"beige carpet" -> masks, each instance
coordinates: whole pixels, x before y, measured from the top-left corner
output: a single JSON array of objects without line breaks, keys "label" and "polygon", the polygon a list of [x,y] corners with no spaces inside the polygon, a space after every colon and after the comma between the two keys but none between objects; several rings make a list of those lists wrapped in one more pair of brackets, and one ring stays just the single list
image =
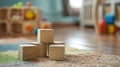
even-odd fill
[{"label": "beige carpet", "polygon": [[23,43],[27,43],[35,41],[36,40],[32,40],[22,37],[18,38],[10,38],[4,39],[0,39],[0,44],[14,44]]},{"label": "beige carpet", "polygon": [[[68,47],[67,46],[66,51],[65,61],[54,61],[44,58],[39,58],[38,60],[34,61],[26,61],[12,62],[5,64],[0,64],[0,67],[120,67],[120,56],[112,55],[99,52],[92,51],[82,50],[77,49]],[[17,51],[13,52],[15,53],[11,52],[13,53],[6,52],[6,54],[12,54],[12,53],[17,56]]]}]

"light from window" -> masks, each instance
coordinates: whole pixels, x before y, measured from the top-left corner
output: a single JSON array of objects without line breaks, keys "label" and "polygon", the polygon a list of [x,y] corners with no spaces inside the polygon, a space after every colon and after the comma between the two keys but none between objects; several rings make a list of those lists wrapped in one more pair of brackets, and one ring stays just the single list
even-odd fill
[{"label": "light from window", "polygon": [[69,0],[70,7],[75,8],[81,8],[82,4],[82,0]]}]

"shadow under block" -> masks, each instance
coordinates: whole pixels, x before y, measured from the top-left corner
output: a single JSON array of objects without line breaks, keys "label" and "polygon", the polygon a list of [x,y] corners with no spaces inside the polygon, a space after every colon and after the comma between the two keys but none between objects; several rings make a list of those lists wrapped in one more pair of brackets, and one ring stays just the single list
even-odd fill
[{"label": "shadow under block", "polygon": [[37,39],[38,41],[36,42],[43,43],[53,43],[54,37],[54,30],[52,29],[38,29]]},{"label": "shadow under block", "polygon": [[47,55],[47,45],[45,44],[40,43],[36,42],[32,42],[31,44],[35,45],[37,50],[37,55],[39,58],[42,57],[46,57]]},{"label": "shadow under block", "polygon": [[37,52],[36,47],[35,45],[19,45],[19,49],[18,56],[19,59],[24,61],[33,60],[37,59],[37,54],[36,50]]},{"label": "shadow under block", "polygon": [[50,45],[49,48],[49,59],[54,60],[62,60],[60,61],[64,60],[65,52],[65,45]]}]

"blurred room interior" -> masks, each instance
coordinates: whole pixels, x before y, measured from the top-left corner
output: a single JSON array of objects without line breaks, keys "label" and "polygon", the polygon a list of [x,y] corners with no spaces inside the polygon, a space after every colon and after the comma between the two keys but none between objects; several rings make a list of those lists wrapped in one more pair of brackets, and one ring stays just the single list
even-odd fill
[{"label": "blurred room interior", "polygon": [[[21,7],[26,6],[27,1],[22,0],[24,1],[13,0],[15,1],[9,0],[3,0],[0,4],[1,9],[0,14],[0,42],[1,46],[3,44],[20,43],[19,38],[24,38],[29,41],[30,40],[36,40],[36,36],[34,33],[34,31],[34,30],[30,32],[30,35],[28,31],[27,33],[25,32],[22,34],[20,30],[23,28],[18,25],[17,27],[17,23],[25,23],[29,25],[29,23],[33,23],[34,24],[38,23],[40,24],[46,22],[50,22],[52,27],[51,28],[55,29],[55,40],[61,40],[66,42],[68,46],[70,46],[75,47],[80,49],[84,49],[88,50],[88,49],[92,50],[96,50],[100,49],[100,51],[114,53],[114,49],[115,51],[115,52],[120,50],[119,41],[119,32],[114,36],[104,35],[100,35],[96,33],[94,28],[93,13],[92,8],[94,7],[93,4],[93,0],[54,0],[50,1],[44,0],[38,0],[34,1],[30,0],[31,6],[32,6],[41,11],[42,12],[37,14],[40,15],[36,17],[41,17],[34,21],[25,20],[24,15],[23,17],[19,19],[19,17],[15,16],[16,14],[21,15],[22,11]],[[103,7],[101,6],[99,6],[98,17],[99,15],[99,21],[101,20],[106,13],[114,13],[116,18],[116,23],[119,29],[119,10],[120,6],[118,2],[117,4],[117,1],[112,1],[106,0]],[[9,17],[10,10],[11,12],[10,16]],[[108,51],[107,49],[103,49],[108,47]],[[14,30],[14,29],[18,29],[19,30]],[[16,6],[18,3],[18,7]],[[109,50],[110,48],[111,50],[110,52]],[[14,24],[15,22],[16,24],[16,25]],[[21,12],[20,14],[18,13]],[[22,24],[24,25],[26,24]],[[29,26],[27,27],[29,28]],[[11,28],[11,32],[10,31]],[[29,31],[29,29],[27,30]],[[11,27],[10,26],[11,24]]]},{"label": "blurred room interior", "polygon": [[[120,26],[120,1],[118,0],[105,0],[103,4],[98,7],[98,21],[100,22],[107,13],[111,13],[115,15],[115,24],[116,24],[118,28],[118,32],[116,34],[112,35],[105,34],[105,35],[98,34],[95,30],[93,14],[94,3],[93,1],[95,0],[1,0],[0,5],[0,47],[7,45],[24,43],[33,42],[31,41],[36,41],[37,38],[36,33],[36,29],[44,28],[45,27],[46,28],[45,24],[47,24],[47,27],[51,29],[51,28],[55,30],[54,35],[54,40],[65,41],[66,45],[67,46],[80,49],[83,50],[88,50],[101,51],[101,52],[110,54],[115,55],[120,55],[120,34],[119,30]],[[5,47],[1,48],[0,49],[1,52],[3,48]]]}]

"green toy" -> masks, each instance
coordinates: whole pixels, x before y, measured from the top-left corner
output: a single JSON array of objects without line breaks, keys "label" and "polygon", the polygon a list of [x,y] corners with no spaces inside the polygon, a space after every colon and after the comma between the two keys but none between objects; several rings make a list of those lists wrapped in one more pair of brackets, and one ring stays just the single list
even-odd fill
[{"label": "green toy", "polygon": [[22,8],[23,7],[23,3],[21,2],[19,2],[15,4],[11,7],[16,8]]}]

